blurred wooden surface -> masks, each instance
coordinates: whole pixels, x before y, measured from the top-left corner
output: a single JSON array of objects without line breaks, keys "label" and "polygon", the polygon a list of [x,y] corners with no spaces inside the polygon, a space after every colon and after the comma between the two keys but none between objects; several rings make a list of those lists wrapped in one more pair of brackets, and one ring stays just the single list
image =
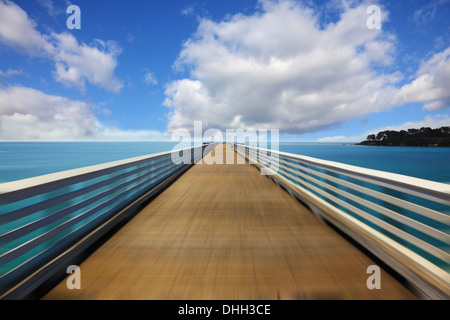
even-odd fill
[{"label": "blurred wooden surface", "polygon": [[[81,273],[81,290],[68,290],[65,280],[46,295],[43,299],[411,299],[415,298],[405,287],[381,269],[381,290],[369,290],[365,284],[369,276],[366,271],[374,262],[269,179],[261,175],[256,168],[246,163],[245,165],[232,164],[196,165],[189,170],[80,265]],[[211,156],[220,157],[226,150],[238,155],[224,145],[218,145]]]}]

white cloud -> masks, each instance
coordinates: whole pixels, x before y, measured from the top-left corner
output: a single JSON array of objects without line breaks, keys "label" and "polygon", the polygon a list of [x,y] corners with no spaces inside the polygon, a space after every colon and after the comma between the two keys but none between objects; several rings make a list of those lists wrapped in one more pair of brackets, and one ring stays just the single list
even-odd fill
[{"label": "white cloud", "polygon": [[156,76],[151,72],[147,70],[144,76],[144,82],[149,85],[157,85],[158,83]]},{"label": "white cloud", "polygon": [[342,135],[340,136],[326,137],[318,139],[318,142],[330,143],[341,142],[357,142],[361,141],[361,138],[357,137],[350,137],[342,136]]},{"label": "white cloud", "polygon": [[74,85],[84,89],[85,85],[85,79],[92,84],[98,85],[113,92],[118,92],[122,88],[123,83],[113,76],[117,63],[116,55],[120,54],[120,49],[116,43],[110,41],[108,42],[97,40],[96,43],[99,47],[90,46],[83,44],[79,45],[77,41],[70,33],[62,33],[53,35],[56,51],[54,58],[56,66],[55,75],[56,80],[70,85]]},{"label": "white cloud", "polygon": [[439,128],[445,126],[450,126],[450,118],[446,115],[442,115],[438,114],[433,116],[426,116],[424,120],[420,121],[412,121],[404,123],[400,125],[389,126],[382,129],[376,131],[376,132],[388,130],[396,130],[394,131],[406,130],[412,128],[423,128],[421,127]]},{"label": "white cloud", "polygon": [[376,134],[381,131],[392,130],[397,131],[406,130],[414,128],[430,127],[431,128],[439,128],[445,126],[450,126],[450,118],[446,115],[440,115],[438,114],[434,116],[426,116],[424,120],[420,121],[412,121],[408,122],[398,125],[388,126],[368,131],[361,135],[349,137],[343,136],[325,137],[317,140],[320,142],[360,142],[365,140],[368,135],[372,134]]},{"label": "white cloud", "polygon": [[189,5],[191,6],[186,6],[186,7],[182,9],[181,14],[186,15],[193,15],[195,13],[195,9],[194,9],[193,5]]},{"label": "white cloud", "polygon": [[425,104],[423,108],[426,110],[431,111],[438,111],[446,108],[450,105],[442,101],[436,101],[432,102]]},{"label": "white cloud", "polygon": [[49,16],[55,16],[63,12],[63,10],[59,7],[55,6],[52,0],[38,0],[38,2],[41,6],[45,8]]},{"label": "white cloud", "polygon": [[[36,30],[36,23],[30,19],[25,11],[15,4],[7,0],[0,0],[0,41],[20,52],[32,56],[45,57],[54,61],[55,65],[54,77],[57,81],[84,89],[86,81],[94,85],[97,85],[113,92],[118,92],[124,84],[114,76],[114,71],[117,65],[117,57],[120,53],[120,49],[116,43],[112,42],[104,42],[100,40],[96,40],[96,46],[89,46],[85,44],[79,44],[73,35],[66,33],[45,35]],[[49,4],[52,2],[43,2]]]},{"label": "white cloud", "polygon": [[436,13],[440,6],[441,6],[449,2],[449,0],[432,0],[434,1],[430,1],[425,5],[415,11],[412,18],[413,20],[419,27],[427,24],[431,22],[435,17]]},{"label": "white cloud", "polygon": [[20,86],[0,88],[0,140],[13,141],[35,140],[56,141],[115,141],[124,140],[129,141],[152,140],[167,140],[166,136],[160,132],[152,130],[123,130],[118,128],[103,126],[93,112],[96,106],[81,101],[77,101],[58,96],[49,95],[37,90]]},{"label": "white cloud", "polygon": [[48,42],[48,37],[41,34],[35,28],[36,24],[30,19],[25,11],[15,4],[7,0],[0,0],[0,41],[12,47],[17,50],[24,52],[30,55],[47,55],[52,53],[54,49],[52,45]]},{"label": "white cloud", "polygon": [[441,52],[433,54],[429,59],[423,62],[416,74],[416,78],[410,83],[403,86],[397,95],[406,102],[421,102],[425,103],[424,109],[431,111],[441,110],[450,106],[450,47]]},{"label": "white cloud", "polygon": [[4,72],[5,71],[0,70],[0,77],[6,78],[11,76],[18,75],[22,75],[26,74],[21,70],[9,69],[8,70]]},{"label": "white cloud", "polygon": [[210,15],[208,11],[205,8],[204,4],[198,2],[194,2],[187,5],[181,10],[181,14],[185,16],[193,16],[198,17],[201,15]]},{"label": "white cloud", "polygon": [[155,130],[124,130],[116,128],[105,127],[97,138],[97,140],[118,141],[170,141],[170,137],[159,131]]},{"label": "white cloud", "polygon": [[231,128],[254,129],[279,129],[287,133],[298,134],[315,131],[341,123],[352,118],[365,116],[369,113],[385,110],[392,107],[391,99],[396,91],[395,85],[402,76],[398,74],[382,74],[375,71],[374,67],[391,63],[393,58],[395,38],[387,33],[368,29],[366,25],[367,16],[367,3],[354,7],[348,6],[343,12],[339,21],[320,27],[317,15],[313,10],[292,1],[260,1],[261,10],[250,16],[238,15],[217,23],[207,19],[202,19],[195,35],[188,40],[174,66],[176,70],[189,69],[191,78],[172,82],[167,86],[165,106],[169,108],[169,132],[179,128],[192,128],[194,120],[202,120],[205,127],[222,129]]},{"label": "white cloud", "polygon": [[17,87],[10,87],[0,90],[0,140],[77,140],[81,138],[92,137],[96,135],[96,128],[98,128],[98,122],[92,111],[90,106],[83,102],[74,101],[61,97],[48,95],[34,89],[15,86]]}]

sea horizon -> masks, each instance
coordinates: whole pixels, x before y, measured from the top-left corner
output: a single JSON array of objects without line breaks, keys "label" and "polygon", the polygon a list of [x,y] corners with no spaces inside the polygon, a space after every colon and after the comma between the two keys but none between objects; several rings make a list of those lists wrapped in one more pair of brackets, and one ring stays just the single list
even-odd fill
[{"label": "sea horizon", "polygon": [[[115,141],[102,142],[98,141],[81,142],[77,141],[69,141],[61,142],[55,141],[39,142],[35,141],[23,142],[7,141],[9,142],[0,142],[0,183],[15,181],[48,174],[142,156],[171,150],[179,146],[179,142],[161,141],[135,141],[131,142]],[[450,183],[450,172],[446,159],[450,159],[450,148],[434,147],[361,146],[347,142],[305,142],[281,141],[278,148],[280,152],[290,153],[372,169],[400,174],[437,182]]]}]

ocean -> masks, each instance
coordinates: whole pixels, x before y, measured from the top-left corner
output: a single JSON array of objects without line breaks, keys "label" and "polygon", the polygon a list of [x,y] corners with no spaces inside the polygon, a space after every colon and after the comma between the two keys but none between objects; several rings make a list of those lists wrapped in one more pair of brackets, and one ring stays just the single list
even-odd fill
[{"label": "ocean", "polygon": [[[170,150],[178,144],[174,142],[0,142],[0,183],[23,179],[46,174],[78,168]],[[292,153],[374,169],[396,173],[450,184],[450,148],[424,147],[396,147],[362,146],[350,144],[304,143],[280,142],[279,151]]]}]

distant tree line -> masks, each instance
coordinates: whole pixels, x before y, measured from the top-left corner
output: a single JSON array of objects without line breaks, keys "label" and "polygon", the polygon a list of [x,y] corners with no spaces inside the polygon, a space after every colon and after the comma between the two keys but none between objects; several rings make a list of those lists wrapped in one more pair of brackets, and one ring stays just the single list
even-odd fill
[{"label": "distant tree line", "polygon": [[363,145],[390,146],[431,146],[450,147],[450,126],[434,129],[426,127],[418,129],[411,129],[398,131],[390,130],[382,131],[377,134],[368,135],[365,141],[358,144]]}]

